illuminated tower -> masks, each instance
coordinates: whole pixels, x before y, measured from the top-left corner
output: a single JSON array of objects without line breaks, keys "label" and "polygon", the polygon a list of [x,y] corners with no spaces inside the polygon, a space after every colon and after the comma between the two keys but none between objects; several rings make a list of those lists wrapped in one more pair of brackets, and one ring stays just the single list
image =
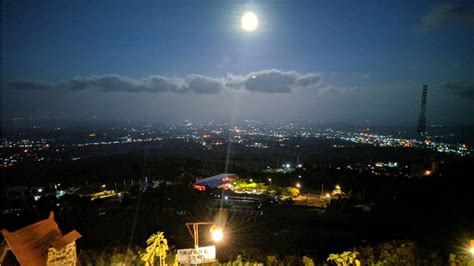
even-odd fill
[{"label": "illuminated tower", "polygon": [[426,134],[426,103],[427,91],[428,85],[423,85],[422,93],[421,106],[419,119],[418,123],[417,134],[420,139],[424,138]]}]

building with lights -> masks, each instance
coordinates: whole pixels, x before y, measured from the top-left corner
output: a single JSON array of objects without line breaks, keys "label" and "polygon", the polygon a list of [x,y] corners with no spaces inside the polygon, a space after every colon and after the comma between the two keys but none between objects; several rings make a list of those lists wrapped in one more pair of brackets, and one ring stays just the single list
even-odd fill
[{"label": "building with lights", "polygon": [[195,182],[193,186],[196,189],[203,191],[207,188],[205,187],[214,188],[229,189],[232,185],[231,183],[237,180],[238,176],[234,174],[228,173],[223,173],[218,175],[217,175],[200,179]]}]

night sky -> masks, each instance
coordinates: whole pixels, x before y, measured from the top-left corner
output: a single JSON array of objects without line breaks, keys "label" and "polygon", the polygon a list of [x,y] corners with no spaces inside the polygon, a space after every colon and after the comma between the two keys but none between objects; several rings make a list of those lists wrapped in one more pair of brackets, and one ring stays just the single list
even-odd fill
[{"label": "night sky", "polygon": [[[368,121],[383,125],[415,125],[418,117],[422,84],[429,84],[427,116],[428,124],[474,124],[474,6],[472,1],[194,1],[39,1],[3,0],[2,5],[2,114],[9,116],[55,113],[77,118],[95,116],[102,119],[121,120],[222,119],[226,120],[253,119],[302,119],[359,124]],[[246,32],[240,26],[240,20],[245,11],[254,11],[260,23],[256,32]]]}]

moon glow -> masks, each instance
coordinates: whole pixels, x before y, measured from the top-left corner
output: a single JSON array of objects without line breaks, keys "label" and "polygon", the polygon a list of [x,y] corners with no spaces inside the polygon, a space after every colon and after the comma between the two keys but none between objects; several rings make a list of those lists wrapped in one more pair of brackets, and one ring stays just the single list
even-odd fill
[{"label": "moon glow", "polygon": [[248,12],[245,12],[241,19],[241,28],[246,31],[251,32],[255,31],[257,28],[259,24],[259,21],[257,16],[254,12],[250,11],[246,11]]}]

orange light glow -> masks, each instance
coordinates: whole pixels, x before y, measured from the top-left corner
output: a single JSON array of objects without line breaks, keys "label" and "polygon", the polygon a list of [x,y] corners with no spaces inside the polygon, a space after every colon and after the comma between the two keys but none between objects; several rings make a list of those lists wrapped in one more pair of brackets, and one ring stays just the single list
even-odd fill
[{"label": "orange light glow", "polygon": [[205,191],[205,186],[199,185],[194,184],[193,187],[198,190],[201,191]]},{"label": "orange light glow", "polygon": [[470,242],[470,246],[469,250],[472,255],[474,256],[474,239],[471,239]]}]

